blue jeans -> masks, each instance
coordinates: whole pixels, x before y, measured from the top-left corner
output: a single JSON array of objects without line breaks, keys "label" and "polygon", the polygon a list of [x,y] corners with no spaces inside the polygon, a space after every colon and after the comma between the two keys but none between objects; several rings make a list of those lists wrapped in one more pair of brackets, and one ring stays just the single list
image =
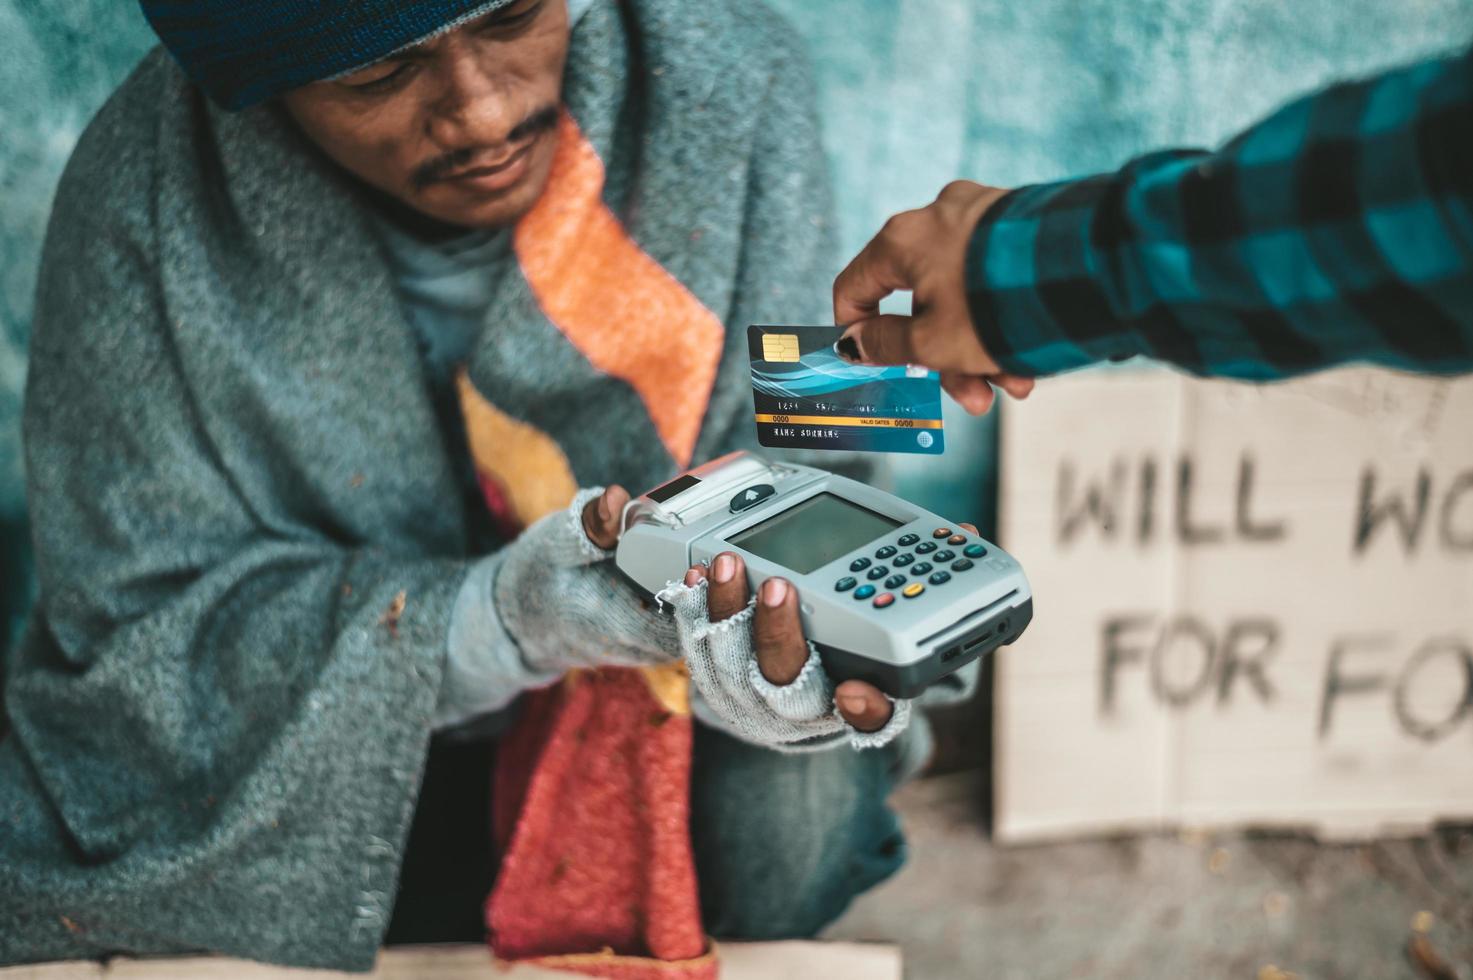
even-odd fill
[{"label": "blue jeans", "polygon": [[906,847],[897,817],[885,802],[895,782],[900,743],[876,750],[859,751],[846,747],[813,753],[785,754],[751,745],[697,723],[692,778],[692,836],[706,930],[716,938],[761,940],[810,937],[839,916],[855,897],[892,875],[904,863]]},{"label": "blue jeans", "polygon": [[[902,755],[900,740],[884,749],[859,752],[846,747],[814,753],[788,755],[753,746],[697,723],[693,761],[691,827],[706,931],[721,939],[766,939],[810,937],[842,913],[854,897],[891,875],[905,860],[905,843],[896,817],[886,804]],[[493,883],[499,859],[491,847],[490,797],[495,741],[463,742],[439,738],[432,740],[386,943],[483,942],[482,904]]]}]

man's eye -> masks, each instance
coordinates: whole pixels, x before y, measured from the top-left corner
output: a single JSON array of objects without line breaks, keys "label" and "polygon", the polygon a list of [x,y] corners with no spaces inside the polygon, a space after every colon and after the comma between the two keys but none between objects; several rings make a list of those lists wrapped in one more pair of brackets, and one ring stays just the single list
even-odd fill
[{"label": "man's eye", "polygon": [[384,65],[353,74],[342,79],[343,83],[356,92],[370,93],[384,91],[405,80],[413,65],[407,62],[401,62],[391,67]]},{"label": "man's eye", "polygon": [[519,10],[491,16],[486,23],[484,28],[487,33],[496,33],[513,32],[528,24],[539,15],[545,6],[545,0],[540,0]]}]

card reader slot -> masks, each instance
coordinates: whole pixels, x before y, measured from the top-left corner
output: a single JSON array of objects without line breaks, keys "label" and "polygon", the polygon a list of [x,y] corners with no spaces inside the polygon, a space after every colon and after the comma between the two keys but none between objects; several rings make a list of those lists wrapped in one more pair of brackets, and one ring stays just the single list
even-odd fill
[{"label": "card reader slot", "polygon": [[948,663],[958,658],[971,653],[986,645],[993,638],[994,634],[1000,635],[1006,632],[1008,624],[1004,619],[995,629],[991,627],[978,631],[974,636],[964,637],[962,641],[943,651],[941,658],[942,663]]},{"label": "card reader slot", "polygon": [[875,685],[894,698],[914,698],[940,678],[954,672],[1003,645],[1017,640],[1032,619],[1032,599],[1020,590],[1011,593],[927,639],[928,643],[944,636],[943,642],[929,648],[922,660],[902,665],[890,665],[818,642],[814,644],[823,659],[825,669],[836,682],[855,679]]},{"label": "card reader slot", "polygon": [[1019,592],[1015,589],[986,606],[974,611],[943,629],[922,639],[918,645],[924,647],[935,641],[944,642],[965,632],[979,620],[991,615],[1001,607],[1009,605]]}]

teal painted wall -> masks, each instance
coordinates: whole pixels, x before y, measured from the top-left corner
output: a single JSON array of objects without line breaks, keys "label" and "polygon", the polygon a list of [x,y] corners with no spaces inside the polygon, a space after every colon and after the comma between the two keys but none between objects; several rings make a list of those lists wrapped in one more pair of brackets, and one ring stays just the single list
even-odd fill
[{"label": "teal painted wall", "polygon": [[[960,175],[1005,185],[1110,168],[1134,153],[1168,144],[1212,144],[1290,96],[1339,74],[1361,72],[1431,50],[1448,49],[1473,39],[1473,0],[783,0],[774,0],[809,43],[817,61],[828,153],[838,184],[842,240],[850,254],[894,211],[923,204],[949,179]],[[19,405],[36,264],[50,199],[62,166],[84,123],[152,42],[131,0],[0,1],[0,302],[0,644],[30,596],[19,436]],[[898,462],[901,487],[943,513],[960,518],[985,515],[991,506],[993,421],[948,418],[949,453],[940,459]]]}]

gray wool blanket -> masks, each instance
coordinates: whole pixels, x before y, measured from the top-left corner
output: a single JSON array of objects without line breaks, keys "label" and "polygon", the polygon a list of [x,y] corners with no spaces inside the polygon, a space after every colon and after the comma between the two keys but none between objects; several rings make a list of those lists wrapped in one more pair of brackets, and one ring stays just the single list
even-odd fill
[{"label": "gray wool blanket", "polygon": [[[0,745],[0,961],[203,950],[299,965],[368,969],[388,919],[444,666],[449,610],[470,564],[462,488],[428,396],[417,352],[356,191],[269,106],[231,115],[216,110],[155,50],[110,100],[82,137],[57,194],[38,292],[25,422],[41,601],[4,693],[12,732]],[[603,197],[635,240],[727,326],[727,341],[693,456],[699,460],[750,442],[752,430],[743,327],[750,322],[822,322],[831,274],[829,195],[804,57],[788,29],[760,6],[740,0],[600,2],[578,25],[570,55],[565,102],[609,171]],[[590,366],[544,316],[519,276],[507,276],[468,366],[475,386],[501,409],[555,437],[580,484],[652,485],[675,471],[635,391]]]}]

